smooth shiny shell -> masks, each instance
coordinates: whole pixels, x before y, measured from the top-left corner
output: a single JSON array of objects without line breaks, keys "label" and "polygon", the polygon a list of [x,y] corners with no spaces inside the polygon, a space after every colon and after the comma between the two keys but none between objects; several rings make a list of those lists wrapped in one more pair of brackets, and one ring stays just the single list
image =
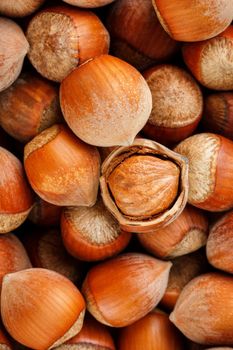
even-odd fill
[{"label": "smooth shiny shell", "polygon": [[[20,343],[32,349],[47,349],[53,345],[60,343],[60,338],[62,338],[61,343],[70,338],[81,330],[85,308],[85,301],[77,288],[67,279],[61,275],[50,270],[34,268],[6,275],[3,280],[1,299],[1,314],[4,325],[11,336]],[[73,327],[73,334],[69,334],[70,330],[75,323],[76,331]]]},{"label": "smooth shiny shell", "polygon": [[77,66],[94,57],[108,53],[109,47],[109,34],[100,20],[94,13],[69,6],[57,6],[50,7],[36,14],[31,20],[28,26],[26,35],[30,46],[28,57],[32,64],[41,75],[48,79],[55,81],[60,82]]},{"label": "smooth shiny shell", "polygon": [[68,252],[73,256],[78,259],[86,261],[96,261],[105,259],[118,254],[127,246],[131,238],[131,233],[124,232],[120,229],[120,225],[103,204],[102,200],[98,200],[95,205],[89,208],[85,207],[72,207],[64,208],[61,218],[61,230],[63,242]]},{"label": "smooth shiny shell", "polygon": [[233,188],[232,184],[233,168],[233,142],[217,134],[205,133],[201,133],[187,138],[175,147],[175,152],[179,153],[188,158],[189,162],[189,195],[188,202],[193,205],[202,209],[213,211],[224,211],[233,207]]},{"label": "smooth shiny shell", "polygon": [[60,125],[54,125],[38,135],[25,146],[24,157],[24,163],[27,176],[32,187],[39,196],[46,201],[53,204],[63,206],[77,206],[79,205],[90,206],[96,202],[99,180],[99,175],[100,159],[99,154],[96,148],[85,143],[78,139],[66,126]]},{"label": "smooth shiny shell", "polygon": [[46,1],[44,0],[16,0],[18,1],[12,0],[1,0],[0,5],[0,13],[6,16],[13,17],[21,17],[26,16],[34,12],[40,6]]},{"label": "smooth shiny shell", "polygon": [[187,0],[178,0],[174,1],[166,0],[153,0],[152,2],[158,17],[165,30],[170,34],[173,39],[180,41],[186,41],[188,42],[205,40],[213,37],[220,33],[229,26],[233,18],[233,4],[231,0],[190,0],[187,4]]},{"label": "smooth shiny shell", "polygon": [[116,56],[128,62],[140,70],[143,70],[156,63],[166,60],[172,56],[178,49],[179,44],[170,37],[164,30],[159,21],[153,8],[151,0],[117,0],[111,7],[106,18],[106,25],[111,37],[111,52]]},{"label": "smooth shiny shell", "polygon": [[79,138],[88,143],[93,145],[105,147],[121,145],[128,145],[132,143],[135,137],[145,124],[150,115],[152,104],[151,94],[148,86],[145,80],[136,69],[125,62],[115,57],[108,55],[104,55],[89,61],[77,68],[67,77],[62,81],[60,91],[60,99],[62,111],[65,119],[70,128]]},{"label": "smooth shiny shell", "polygon": [[187,284],[181,293],[177,302],[174,310],[170,316],[170,320],[176,325],[186,337],[195,342],[202,344],[215,345],[213,344],[226,345],[231,345],[233,342],[233,335],[232,331],[233,327],[233,280],[231,276],[218,273],[210,273],[197,277]]},{"label": "smooth shiny shell", "polygon": [[65,2],[72,5],[80,7],[89,8],[94,8],[102,6],[109,4],[115,0],[62,0]]},{"label": "smooth shiny shell", "polygon": [[31,267],[31,263],[24,247],[18,238],[12,233],[8,233],[0,236],[0,284],[3,278],[6,274],[22,270],[27,269]]},{"label": "smooth shiny shell", "polygon": [[182,338],[180,334],[177,330],[169,320],[168,315],[159,311],[155,310],[150,313],[138,321],[129,326],[122,328],[119,333],[118,338],[118,350],[176,350],[180,350],[184,349],[182,342]]},{"label": "smooth shiny shell", "polygon": [[59,350],[115,350],[114,342],[110,332],[108,328],[94,319],[93,317],[87,314],[84,320],[83,326],[81,330],[77,335],[60,346],[55,349]]},{"label": "smooth shiny shell", "polygon": [[109,260],[93,267],[89,271],[83,285],[82,290],[86,300],[88,311],[99,321],[104,324],[114,327],[123,327],[133,323],[143,317],[155,307],[161,299],[167,286],[169,271],[171,267],[171,262],[164,262],[143,254],[135,253],[128,253]]},{"label": "smooth shiny shell", "polygon": [[9,19],[1,17],[0,20],[0,30],[1,34],[0,39],[0,91],[2,91],[9,87],[18,77],[21,71],[24,59],[26,55],[29,48],[29,45],[23,32],[19,25],[13,21]]},{"label": "smooth shiny shell", "polygon": [[59,122],[62,118],[59,104],[58,89],[50,82],[35,74],[23,74],[6,90],[0,94],[0,123],[3,129],[14,138],[25,143],[29,141],[40,132],[54,124]]},{"label": "smooth shiny shell", "polygon": [[21,225],[22,223],[27,217],[32,207],[33,203],[33,198],[31,190],[27,182],[22,164],[15,156],[4,148],[0,147],[0,165],[1,163],[0,177],[0,233],[4,233],[9,232],[14,229]]},{"label": "smooth shiny shell", "polygon": [[190,206],[186,206],[186,207],[178,217],[178,218],[168,225],[162,228],[157,229],[148,234],[137,234],[138,239],[145,249],[154,255],[161,258],[173,258],[187,254],[199,249],[206,244],[208,233],[208,221],[204,214],[199,210]]},{"label": "smooth shiny shell", "polygon": [[233,90],[233,55],[232,51],[233,45],[233,27],[231,24],[224,32],[213,38],[202,42],[194,43],[185,43],[182,49],[183,57],[184,61],[194,76],[201,84],[210,89],[215,90]]},{"label": "smooth shiny shell", "polygon": [[233,274],[233,261],[232,257],[233,245],[233,213],[232,211],[226,214],[211,227],[209,236],[207,242],[206,251],[207,257],[211,265],[219,269]]},{"label": "smooth shiny shell", "polygon": [[119,210],[125,215],[138,218],[146,218],[163,212],[171,206],[177,195],[179,183],[179,169],[176,164],[169,160],[165,160],[149,155],[134,155],[124,160],[117,166],[114,169],[109,176],[108,181],[109,188]]}]

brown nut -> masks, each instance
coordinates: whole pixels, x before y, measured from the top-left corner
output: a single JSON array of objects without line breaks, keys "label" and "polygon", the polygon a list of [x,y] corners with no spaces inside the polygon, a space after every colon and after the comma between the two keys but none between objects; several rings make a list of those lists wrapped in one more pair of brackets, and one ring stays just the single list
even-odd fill
[{"label": "brown nut", "polygon": [[123,327],[129,325],[143,317],[155,307],[161,299],[167,286],[169,271],[171,267],[171,263],[158,260],[147,255],[136,253],[128,253],[109,260],[95,266],[90,269],[83,284],[82,291],[86,299],[88,311],[100,322],[109,326],[116,327]]},{"label": "brown nut", "polygon": [[1,0],[0,5],[0,13],[6,16],[13,17],[23,17],[28,15],[36,11],[45,1],[46,0],[16,0],[18,1],[12,0]]},{"label": "brown nut", "polygon": [[232,184],[233,168],[233,142],[224,137],[216,134],[206,133],[202,133],[190,137],[181,142],[174,150],[179,153],[188,158],[189,162],[189,189],[188,202],[193,205],[202,209],[213,211],[224,211],[233,207],[233,188]]},{"label": "brown nut", "polygon": [[88,8],[94,8],[103,6],[108,4],[114,1],[115,0],[62,0],[65,2],[72,5],[77,6],[83,8],[81,7]]},{"label": "brown nut", "polygon": [[208,233],[208,220],[202,211],[196,208],[187,205],[180,215],[172,222],[166,226],[155,230],[146,234],[140,233],[136,235],[144,248],[157,257],[164,259],[170,259],[190,253],[197,250],[206,244]]},{"label": "brown nut", "polygon": [[153,141],[141,139],[136,139],[131,147],[120,147],[113,151],[105,161],[102,166],[102,176],[100,180],[102,195],[105,204],[108,209],[116,218],[124,231],[131,232],[148,232],[171,223],[181,213],[185,206],[187,200],[188,188],[188,167],[187,160],[163,146]]},{"label": "brown nut", "polygon": [[195,342],[202,344],[215,345],[215,344],[224,345],[231,345],[233,342],[233,286],[233,280],[231,276],[217,273],[209,273],[195,278],[185,286],[179,297],[174,310],[170,315],[170,319],[181,331],[186,337]]},{"label": "brown nut", "polygon": [[208,260],[210,264],[217,268],[222,270],[233,274],[233,261],[232,257],[233,243],[233,211],[226,214],[213,225],[210,230],[210,234],[207,241],[206,252]]},{"label": "brown nut", "polygon": [[111,7],[107,17],[107,27],[111,36],[111,49],[114,55],[128,62],[141,71],[158,62],[164,61],[171,57],[178,49],[178,43],[172,39],[164,30],[159,21],[153,9],[151,0],[117,0]]},{"label": "brown nut", "polygon": [[30,46],[28,57],[32,64],[41,75],[48,79],[55,81],[60,82],[75,68],[79,65],[92,58],[108,52],[109,46],[109,35],[103,24],[94,13],[67,6],[57,6],[48,8],[36,14],[32,19],[29,24],[26,35]]},{"label": "brown nut", "polygon": [[43,200],[39,197],[36,196],[35,203],[28,217],[29,220],[36,225],[44,227],[59,226],[62,209],[62,207],[54,205]]}]

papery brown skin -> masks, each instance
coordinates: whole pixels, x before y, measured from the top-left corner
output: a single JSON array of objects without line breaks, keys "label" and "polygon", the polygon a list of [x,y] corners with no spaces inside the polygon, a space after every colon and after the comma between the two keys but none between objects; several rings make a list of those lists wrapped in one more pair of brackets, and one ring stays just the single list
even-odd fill
[{"label": "papery brown skin", "polygon": [[179,0],[174,2],[169,0],[152,0],[157,15],[162,25],[172,38],[179,41],[191,42],[204,40],[216,36],[229,26],[233,17],[233,4],[231,0],[190,0],[187,7],[187,0]]},{"label": "papery brown skin", "polygon": [[226,137],[233,140],[233,92],[226,92],[224,93],[219,93],[211,94],[205,98],[204,109],[202,123],[203,126],[206,131],[216,133]]},{"label": "papery brown skin", "polygon": [[231,276],[218,273],[207,273],[209,274],[202,275],[194,279],[186,285],[180,295],[173,311],[170,316],[170,319],[176,326],[187,338],[197,343],[212,345],[216,344],[223,345],[231,345],[233,342],[233,335],[232,331],[233,327],[233,300],[232,296],[233,290],[233,280]]},{"label": "papery brown skin", "polygon": [[216,268],[233,274],[233,261],[232,257],[233,243],[233,212],[231,211],[226,214],[220,219],[211,227],[209,236],[207,241],[206,252],[209,263]]},{"label": "papery brown skin", "polygon": [[1,34],[0,41],[0,92],[8,88],[18,77],[21,71],[24,59],[28,51],[29,45],[23,32],[19,25],[13,21],[4,17],[0,17],[0,30]]},{"label": "papery brown skin", "polygon": [[46,0],[16,0],[18,1],[12,0],[1,0],[0,7],[0,13],[6,16],[13,17],[22,17],[27,16],[32,13],[36,11],[45,1]]},{"label": "papery brown skin", "polygon": [[71,281],[56,272],[44,269],[34,268],[6,275],[3,280],[1,298],[1,313],[4,326],[12,337],[20,343],[30,348],[37,349],[47,349],[59,345],[75,335],[81,330],[85,309],[85,302],[80,292]]},{"label": "papery brown skin", "polygon": [[190,206],[186,206],[182,213],[170,224],[166,226],[144,234],[137,234],[138,239],[144,248],[157,257],[164,259],[173,258],[190,253],[200,248],[207,243],[208,231],[208,220],[202,211]]},{"label": "papery brown skin", "polygon": [[84,64],[77,68],[62,81],[60,89],[60,101],[63,114],[66,121],[73,132],[81,139],[86,142],[97,146],[106,147],[131,144],[137,134],[145,124],[150,114],[152,105],[151,94],[148,85],[142,76],[134,67],[123,61],[115,57],[108,55],[102,55]]},{"label": "papery brown skin", "polygon": [[69,253],[76,258],[85,261],[94,261],[103,260],[118,254],[127,246],[131,238],[131,233],[123,232],[120,228],[120,226],[113,216],[108,212],[101,200],[98,200],[95,205],[90,208],[84,207],[64,208],[61,218],[61,230],[63,243]]},{"label": "papery brown skin", "polygon": [[50,270],[57,272],[71,280],[73,282],[79,282],[84,274],[84,264],[76,259],[74,259],[66,251],[62,241],[61,234],[59,229],[51,228],[46,230],[37,228],[33,230],[30,234],[24,235],[23,239],[23,243],[26,249],[32,263],[33,267],[42,268]]},{"label": "papery brown skin", "polygon": [[38,226],[47,227],[59,226],[62,209],[62,207],[51,204],[38,197],[37,197],[35,201],[35,203],[28,217],[29,220]]},{"label": "papery brown skin", "polygon": [[60,122],[62,119],[61,113],[59,105],[58,88],[50,82],[35,74],[29,74],[23,74],[6,90],[0,94],[0,121],[1,125],[6,132],[16,139],[24,143],[29,141],[40,132],[54,124]]},{"label": "papery brown skin", "polygon": [[173,40],[164,30],[159,21],[154,11],[150,0],[119,0],[113,3],[107,16],[106,24],[111,36],[111,48],[114,55],[126,61],[134,66],[139,70],[143,70],[156,63],[167,60],[178,51],[178,43]]},{"label": "papery brown skin", "polygon": [[172,267],[169,275],[169,279],[167,288],[163,297],[160,303],[165,309],[172,310],[174,307],[181,292],[186,285],[194,278],[206,271],[207,262],[203,254],[199,251],[194,253],[181,256],[173,260],[172,261]]},{"label": "papery brown skin", "polygon": [[96,148],[85,143],[80,140],[65,126],[57,124],[45,130],[37,136],[25,146],[24,157],[24,164],[26,173],[30,183],[35,192],[44,200],[52,204],[60,206],[92,206],[96,202],[99,180],[100,157]]},{"label": "papery brown skin", "polygon": [[146,255],[137,253],[128,253],[109,260],[93,267],[89,271],[83,284],[82,291],[87,303],[87,310],[101,323],[114,327],[123,327],[129,325],[143,317],[155,307],[161,299],[167,286],[169,271],[171,267],[171,263],[158,260]]},{"label": "papery brown skin", "polygon": [[176,219],[185,207],[188,195],[188,166],[187,159],[174,152],[162,145],[151,140],[136,138],[131,146],[125,147],[118,147],[106,158],[102,165],[101,171],[102,175],[100,179],[101,192],[104,203],[107,208],[119,222],[123,230],[127,232],[148,233],[167,225]]},{"label": "papery brown skin", "polygon": [[77,350],[115,350],[115,346],[110,332],[107,327],[97,321],[91,316],[87,313],[84,320],[83,326],[80,332],[74,337],[69,340],[55,349],[60,350],[71,350],[75,348]]},{"label": "papery brown skin", "polygon": [[170,160],[162,159],[152,155],[142,155],[136,154],[124,160],[114,168],[108,178],[108,185],[115,202],[120,211],[125,215],[142,220],[163,212],[171,206],[176,198],[178,190],[180,170],[177,165]]},{"label": "papery brown skin", "polygon": [[23,245],[15,235],[11,233],[0,235],[0,285],[2,284],[2,280],[5,275],[9,273],[15,272],[27,269],[32,267],[32,266],[26,251]]},{"label": "papery brown skin", "polygon": [[46,78],[60,83],[72,70],[86,61],[103,54],[107,54],[109,49],[109,35],[106,29],[98,17],[94,13],[69,6],[57,6],[48,8],[36,14],[29,23],[26,36],[30,45],[28,56],[32,64],[40,74]]},{"label": "papery brown skin", "polygon": [[232,76],[233,68],[232,50],[233,40],[233,27],[231,24],[224,32],[213,38],[208,40],[195,43],[187,43],[183,45],[182,50],[184,62],[197,80],[204,86],[213,90],[233,90],[233,80]]},{"label": "papery brown skin", "polygon": [[174,65],[168,64],[162,64],[146,70],[143,74],[147,82],[152,93],[152,99],[153,105],[150,117],[146,125],[143,130],[144,134],[149,138],[166,145],[172,145],[184,139],[192,134],[198,125],[202,115],[203,105],[203,100],[202,93],[197,83],[188,72]]},{"label": "papery brown skin", "polygon": [[204,133],[200,134],[197,134],[186,139],[175,147],[175,152],[179,153],[188,158],[189,162],[189,195],[188,202],[194,206],[206,210],[216,212],[225,211],[233,207],[233,189],[232,185],[233,167],[233,142],[225,137],[216,134],[208,133]]},{"label": "papery brown skin", "polygon": [[121,350],[176,350],[180,350],[184,349],[183,339],[179,332],[169,320],[168,315],[157,310],[151,312],[141,319],[131,325],[121,329],[118,335],[118,349]]},{"label": "papery brown skin", "polygon": [[62,0],[65,2],[72,5],[77,6],[83,8],[81,7],[88,8],[94,8],[103,6],[111,3],[116,0]]},{"label": "papery brown skin", "polygon": [[0,178],[1,179],[0,184],[0,233],[7,233],[21,225],[28,215],[33,205],[33,195],[31,190],[27,182],[23,167],[21,163],[12,153],[1,147],[0,148],[0,161],[1,165]]}]

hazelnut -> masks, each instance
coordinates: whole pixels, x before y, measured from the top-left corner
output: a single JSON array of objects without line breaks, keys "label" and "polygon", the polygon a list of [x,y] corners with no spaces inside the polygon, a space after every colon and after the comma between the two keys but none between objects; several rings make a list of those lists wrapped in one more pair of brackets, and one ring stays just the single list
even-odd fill
[{"label": "hazelnut", "polygon": [[152,94],[152,111],[148,121],[143,130],[146,136],[159,142],[165,144],[173,144],[182,140],[191,135],[196,128],[202,116],[203,103],[203,99],[201,91],[199,87],[191,75],[184,70],[173,65],[159,65],[148,70],[143,74],[148,84]]},{"label": "hazelnut", "polygon": [[55,205],[66,206],[77,206],[81,205],[88,206],[92,206],[96,201],[98,189],[100,160],[99,154],[96,148],[85,143],[78,139],[66,126],[60,125],[54,125],[39,134],[25,146],[24,157],[24,163],[27,176],[32,187],[39,196],[46,201]]},{"label": "hazelnut", "polygon": [[82,327],[85,310],[85,302],[80,292],[71,281],[56,272],[44,269],[33,268],[5,275],[3,279],[1,297],[1,314],[4,325],[11,336],[20,343],[32,349],[46,349],[60,345],[78,333]]},{"label": "hazelnut", "polygon": [[208,39],[213,37],[220,33],[229,26],[233,18],[233,4],[231,0],[190,0],[188,4],[186,0],[178,0],[174,1],[166,0],[152,0],[157,15],[163,27],[173,39],[180,41],[199,41]]},{"label": "hazelnut", "polygon": [[88,8],[94,8],[103,6],[108,4],[114,1],[115,0],[62,0],[65,2],[72,5],[77,6],[83,8],[81,7]]},{"label": "hazelnut", "polygon": [[32,64],[41,75],[48,79],[55,81],[60,82],[77,66],[92,58],[108,52],[109,46],[109,35],[103,24],[94,13],[67,6],[58,6],[48,8],[36,14],[31,20],[28,27],[26,35],[30,46],[28,57]]},{"label": "hazelnut", "polygon": [[84,64],[77,68],[62,81],[60,91],[60,99],[62,111],[65,119],[72,130],[79,138],[88,143],[93,145],[105,147],[121,145],[128,145],[132,143],[135,137],[145,124],[150,115],[152,104],[151,93],[147,84],[143,77],[135,68],[123,61],[115,57],[108,55],[102,55]]},{"label": "hazelnut", "polygon": [[0,5],[0,13],[6,16],[13,17],[23,17],[29,15],[37,10],[45,1],[46,0],[16,0],[18,1],[12,0],[1,0]]},{"label": "hazelnut", "polygon": [[171,262],[164,262],[143,254],[135,253],[124,254],[92,267],[89,271],[83,284],[82,291],[87,303],[87,310],[100,322],[109,326],[116,327],[123,327],[131,324],[145,316],[149,312],[159,303],[165,291],[167,285],[169,272],[171,266]]},{"label": "hazelnut", "polygon": [[158,62],[164,61],[171,57],[178,49],[178,43],[175,41],[165,32],[158,19],[153,8],[151,0],[119,0],[113,3],[107,16],[107,27],[111,36],[111,49],[114,55],[126,61],[136,67],[137,69],[142,70]]},{"label": "hazelnut", "polygon": [[217,134],[206,133],[202,133],[190,137],[181,142],[174,150],[179,153],[188,158],[189,162],[189,189],[188,202],[193,205],[202,209],[213,211],[222,211],[227,210],[233,207],[233,188],[232,184],[233,168],[231,165],[233,164],[233,142]]},{"label": "hazelnut", "polygon": [[108,209],[116,218],[119,222],[123,230],[130,232],[148,232],[170,223],[181,213],[185,206],[187,199],[187,193],[188,167],[186,159],[182,157],[163,146],[150,140],[136,139],[131,147],[120,147],[113,151],[105,161],[102,166],[102,176],[100,180],[102,195],[105,204]]},{"label": "hazelnut", "polygon": [[[229,26],[224,32],[213,38],[202,42],[184,44],[182,49],[184,61],[194,76],[201,84],[210,89],[217,90],[233,90],[233,60],[232,56],[233,38],[233,26]],[[230,6],[233,6],[232,1]]]},{"label": "hazelnut", "polygon": [[43,200],[39,197],[36,196],[35,204],[34,205],[28,217],[29,220],[36,225],[44,227],[59,226],[62,209],[62,207],[54,205]]}]

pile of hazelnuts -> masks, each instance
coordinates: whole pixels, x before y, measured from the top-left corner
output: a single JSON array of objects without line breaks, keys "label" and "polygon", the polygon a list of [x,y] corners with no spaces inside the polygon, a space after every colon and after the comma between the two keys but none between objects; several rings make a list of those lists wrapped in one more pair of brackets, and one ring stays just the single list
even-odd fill
[{"label": "pile of hazelnuts", "polygon": [[233,0],[0,0],[0,262],[0,349],[71,350],[233,350],[233,24]]}]

